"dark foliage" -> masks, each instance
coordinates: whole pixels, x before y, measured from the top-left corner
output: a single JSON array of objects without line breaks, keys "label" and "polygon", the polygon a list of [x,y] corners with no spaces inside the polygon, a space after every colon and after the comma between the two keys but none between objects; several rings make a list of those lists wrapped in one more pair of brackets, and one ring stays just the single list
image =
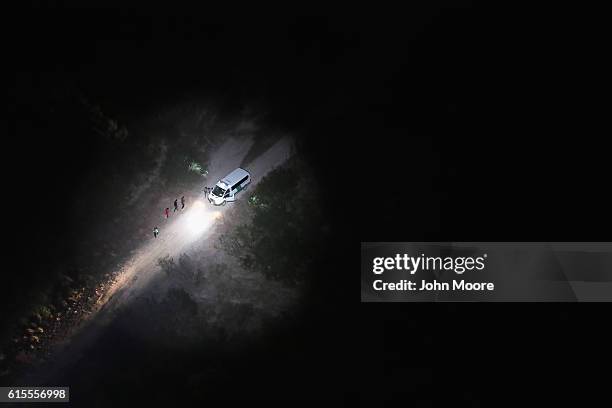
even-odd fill
[{"label": "dark foliage", "polygon": [[244,266],[260,271],[268,278],[292,284],[298,284],[308,279],[308,273],[315,259],[319,256],[327,241],[329,229],[320,204],[320,196],[311,172],[305,163],[295,159],[288,164],[276,169],[264,178],[250,195],[247,208],[243,207],[237,211],[249,212],[252,218],[249,222],[239,225],[220,238],[221,247],[240,259]]}]

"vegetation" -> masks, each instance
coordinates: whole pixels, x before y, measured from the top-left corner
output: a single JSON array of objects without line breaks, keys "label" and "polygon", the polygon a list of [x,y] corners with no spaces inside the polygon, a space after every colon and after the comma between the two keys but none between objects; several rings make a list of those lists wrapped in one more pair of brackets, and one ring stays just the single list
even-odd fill
[{"label": "vegetation", "polygon": [[[0,330],[0,375],[14,372],[24,358],[16,358],[22,354],[44,358],[48,341],[63,336],[89,312],[114,276],[116,269],[149,234],[160,213],[154,211],[156,200],[163,194],[176,194],[201,182],[206,173],[207,152],[214,142],[214,133],[202,137],[204,123],[214,131],[214,125],[200,114],[201,107],[197,106],[159,116],[144,123],[128,122],[126,118],[90,102],[75,90],[48,102],[41,102],[31,114],[30,127],[23,130],[25,135],[41,133],[32,123],[41,122],[48,135],[61,135],[62,147],[47,150],[62,155],[42,154],[45,165],[39,165],[40,157],[30,159],[27,165],[56,170],[57,175],[47,183],[54,196],[62,197],[56,211],[49,209],[33,213],[37,221],[31,223],[41,226],[30,251],[37,251],[21,263],[24,273],[10,272],[11,281],[3,290],[5,323]],[[168,273],[171,273],[173,259],[168,259]],[[56,162],[62,163],[61,168],[49,167]]]},{"label": "vegetation", "polygon": [[235,217],[239,219],[246,219],[250,221],[235,226],[220,237],[220,247],[239,259],[244,267],[259,271],[269,278],[293,285],[298,285],[308,278],[306,274],[316,257],[324,248],[328,231],[323,214],[315,181],[307,166],[298,159],[293,159],[285,165],[274,170],[260,182],[244,205],[236,208],[237,212],[248,213],[248,217]]},{"label": "vegetation", "polygon": [[187,166],[188,170],[204,177],[208,175],[208,170],[204,168],[204,166],[194,160],[192,160],[186,159],[186,160],[188,164]]}]

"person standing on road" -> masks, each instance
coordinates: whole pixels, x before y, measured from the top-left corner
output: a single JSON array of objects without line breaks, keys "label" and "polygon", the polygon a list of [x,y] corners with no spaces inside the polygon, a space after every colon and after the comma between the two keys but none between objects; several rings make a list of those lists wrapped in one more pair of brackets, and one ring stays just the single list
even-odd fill
[{"label": "person standing on road", "polygon": [[165,212],[165,214],[166,218],[169,218],[169,208],[166,208],[164,212]]},{"label": "person standing on road", "polygon": [[159,230],[157,226],[153,228],[153,233],[155,238],[157,238],[158,234],[159,234]]},{"label": "person standing on road", "polygon": [[181,198],[181,205],[182,205],[181,209],[184,209],[185,207],[185,198],[183,195]]},{"label": "person standing on road", "polygon": [[174,202],[174,208],[173,212],[176,212],[178,209],[178,199],[175,199]]}]

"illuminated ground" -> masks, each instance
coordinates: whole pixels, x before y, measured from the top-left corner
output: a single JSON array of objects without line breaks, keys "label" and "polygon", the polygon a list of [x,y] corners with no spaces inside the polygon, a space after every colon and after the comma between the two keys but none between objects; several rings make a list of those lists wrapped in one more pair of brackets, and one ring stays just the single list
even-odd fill
[{"label": "illuminated ground", "polygon": [[[88,356],[99,356],[105,354],[94,350],[105,346],[105,338],[116,331],[116,326],[145,342],[164,342],[164,338],[151,338],[149,333],[153,330],[148,302],[162,302],[169,289],[176,288],[184,290],[204,308],[210,309],[206,314],[210,320],[223,325],[224,313],[218,308],[224,304],[235,305],[246,304],[258,311],[255,315],[273,317],[294,305],[296,297],[295,291],[276,282],[268,282],[263,276],[246,271],[215,246],[216,240],[215,233],[224,226],[224,218],[234,204],[216,207],[206,202],[201,192],[203,185],[185,195],[186,209],[170,213],[169,220],[161,215],[158,224],[160,231],[158,238],[154,238],[152,232],[149,240],[120,268],[119,277],[112,286],[98,301],[98,307],[76,331],[57,348],[51,361],[28,378],[29,383],[43,383],[56,382],[58,378],[67,378],[71,380],[90,364]],[[212,155],[208,180],[212,183],[240,165],[253,143],[250,137],[228,138]],[[252,181],[246,191],[238,196],[238,200],[248,199],[248,192],[271,170],[285,162],[291,156],[291,139],[282,137],[266,151],[251,161],[247,169],[251,172]],[[202,286],[198,286],[177,276],[166,275],[158,261],[163,258],[178,261],[181,256],[185,256],[200,267],[211,268],[221,265],[229,266],[224,273],[215,275]],[[258,325],[259,318],[241,328],[246,331]],[[227,318],[226,330],[231,331],[236,323]],[[189,333],[190,327],[184,327],[184,333]]]}]

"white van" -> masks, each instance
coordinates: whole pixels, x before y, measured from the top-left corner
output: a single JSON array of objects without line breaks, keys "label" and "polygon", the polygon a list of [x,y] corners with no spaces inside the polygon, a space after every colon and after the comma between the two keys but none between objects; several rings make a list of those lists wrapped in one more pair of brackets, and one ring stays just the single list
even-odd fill
[{"label": "white van", "polygon": [[246,187],[250,183],[251,179],[250,174],[245,170],[241,168],[238,168],[217,182],[215,186],[208,196],[209,202],[215,205],[220,205],[229,202],[235,201],[235,195]]}]

